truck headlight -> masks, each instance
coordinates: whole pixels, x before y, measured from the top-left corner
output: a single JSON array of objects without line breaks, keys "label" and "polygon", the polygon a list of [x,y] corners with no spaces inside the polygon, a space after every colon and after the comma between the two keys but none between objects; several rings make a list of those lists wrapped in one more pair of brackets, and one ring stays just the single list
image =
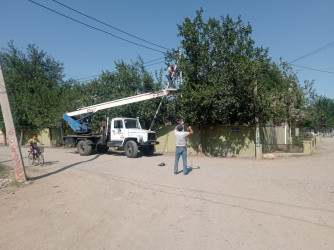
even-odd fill
[{"label": "truck headlight", "polygon": [[139,142],[143,142],[143,137],[142,136],[138,136],[138,140]]}]

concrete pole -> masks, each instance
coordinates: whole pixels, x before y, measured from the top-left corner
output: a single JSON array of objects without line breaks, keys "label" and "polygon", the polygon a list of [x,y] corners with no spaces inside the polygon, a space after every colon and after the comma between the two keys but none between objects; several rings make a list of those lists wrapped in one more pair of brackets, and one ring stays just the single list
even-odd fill
[{"label": "concrete pole", "polygon": [[255,138],[256,136],[255,141],[256,139],[255,145],[256,143],[255,148],[255,155],[256,159],[260,159],[261,157],[262,151],[261,153],[260,140],[260,132],[258,118],[257,116],[255,119],[256,124],[255,127]]},{"label": "concrete pole", "polygon": [[13,120],[10,106],[6,87],[5,82],[3,76],[1,65],[0,66],[0,102],[4,121],[6,130],[6,136],[8,140],[11,157],[13,164],[15,180],[19,182],[23,182],[27,180],[26,174],[23,162],[21,150],[18,142]]},{"label": "concrete pole", "polygon": [[287,134],[287,130],[286,132],[287,128],[287,121],[285,121],[284,126],[284,144],[287,144],[287,135],[286,137]]},{"label": "concrete pole", "polygon": [[[182,71],[180,71],[180,85],[184,84],[183,83],[182,78]],[[181,50],[179,50],[179,61],[181,57]]]}]

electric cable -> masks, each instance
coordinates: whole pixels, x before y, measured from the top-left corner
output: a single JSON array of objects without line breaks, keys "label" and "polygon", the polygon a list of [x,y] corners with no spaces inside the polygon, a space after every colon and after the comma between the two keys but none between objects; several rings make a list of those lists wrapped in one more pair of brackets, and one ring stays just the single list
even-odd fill
[{"label": "electric cable", "polygon": [[165,61],[162,61],[154,63],[147,65],[144,66],[146,67],[153,66],[154,65],[162,63],[165,63]]},{"label": "electric cable", "polygon": [[32,0],[28,0],[31,2],[39,6],[48,10],[64,17],[81,24],[90,28],[94,29],[112,36],[116,38],[132,44],[135,45],[154,51],[164,54],[165,52],[140,44],[136,43],[126,39],[122,38],[111,33],[102,29],[95,27],[80,21],[74,18],[68,16],[52,9],[36,2]]},{"label": "electric cable", "polygon": [[97,19],[79,11],[60,2],[55,0],[52,0],[56,3],[62,6],[71,10],[84,16],[102,24],[109,27],[114,29],[120,32],[132,37],[150,44],[161,48],[164,49],[169,50],[171,50],[167,48],[154,43],[148,41],[144,39],[138,37],[122,30],[104,22]]},{"label": "electric cable", "polygon": [[289,63],[290,65],[298,67],[303,68],[310,70],[322,72],[327,73],[334,74],[334,72],[328,71],[317,69],[307,67],[293,64],[291,63]]},{"label": "electric cable", "polygon": [[321,47],[322,48],[319,48],[316,50],[307,54],[296,59],[290,62],[291,63],[295,62],[309,56],[320,52],[324,50],[329,48],[334,45],[334,41],[330,43]]},{"label": "electric cable", "polygon": [[[96,74],[98,75],[94,75],[80,78],[75,79],[75,80],[80,81],[87,81],[85,80],[91,78],[95,77],[98,77],[102,75],[103,74]],[[158,64],[166,62],[164,61],[161,61],[147,65],[143,65],[146,67],[152,66]],[[165,59],[163,58],[159,58],[151,61],[145,62],[142,64],[148,63],[159,60],[160,59]],[[109,72],[112,73],[114,72]]]},{"label": "electric cable", "polygon": [[[80,78],[75,79],[75,80],[80,81],[84,80],[84,79],[96,77],[103,75],[101,74],[96,74],[98,75],[94,75]],[[162,58],[158,58],[150,61],[144,62],[142,63],[145,64],[149,63],[159,60],[164,59],[164,57],[160,57]],[[147,67],[157,64],[164,62],[165,61],[162,61],[148,65],[144,66]],[[113,71],[114,72],[109,72],[111,73],[115,72]]]},{"label": "electric cable", "polygon": [[165,59],[165,57],[160,57],[162,58],[159,58],[149,61],[142,63],[145,64],[149,63],[163,59]]}]

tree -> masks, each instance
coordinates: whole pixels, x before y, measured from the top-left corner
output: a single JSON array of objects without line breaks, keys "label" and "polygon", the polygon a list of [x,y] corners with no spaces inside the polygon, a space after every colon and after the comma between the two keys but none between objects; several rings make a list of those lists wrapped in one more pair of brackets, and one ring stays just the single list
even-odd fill
[{"label": "tree", "polygon": [[313,119],[313,123],[310,124],[309,127],[315,129],[319,129],[323,130],[333,129],[334,127],[334,100],[326,97],[324,96],[319,96],[314,102],[311,107],[311,111],[312,109],[314,114]]},{"label": "tree", "polygon": [[207,124],[253,124],[256,116],[261,116],[261,112],[267,114],[266,101],[261,101],[260,96],[255,96],[254,91],[255,87],[265,88],[261,86],[263,77],[262,72],[270,69],[270,60],[267,56],[267,50],[262,48],[256,48],[253,41],[250,36],[252,29],[249,24],[245,26],[239,16],[235,23],[229,16],[225,17],[222,16],[220,21],[209,17],[208,22],[204,22],[202,16],[203,10],[201,9],[196,12],[197,14],[193,21],[186,17],[182,25],[178,25],[179,35],[183,38],[181,42],[184,52],[179,61],[179,70],[183,72],[185,80],[181,88],[181,95],[179,95],[177,100],[181,115],[186,121],[196,123],[200,130],[199,151],[201,151],[201,133],[203,127]]},{"label": "tree", "polygon": [[17,129],[21,132],[26,129],[34,129],[49,128],[56,125],[59,120],[61,109],[60,88],[63,83],[63,68],[62,64],[56,61],[44,51],[39,49],[36,45],[28,45],[25,53],[19,49],[15,47],[13,41],[8,43],[8,48],[1,51],[0,56],[8,91],[13,113],[14,121]]},{"label": "tree", "polygon": [[303,87],[299,83],[297,75],[292,69],[288,63],[281,61],[281,78],[280,83],[278,86],[278,92],[276,92],[276,100],[277,104],[275,110],[276,117],[276,121],[285,121],[289,127],[289,138],[291,138],[291,128],[295,125],[296,121],[301,119],[303,115],[303,109],[306,104],[306,99],[303,91]]}]

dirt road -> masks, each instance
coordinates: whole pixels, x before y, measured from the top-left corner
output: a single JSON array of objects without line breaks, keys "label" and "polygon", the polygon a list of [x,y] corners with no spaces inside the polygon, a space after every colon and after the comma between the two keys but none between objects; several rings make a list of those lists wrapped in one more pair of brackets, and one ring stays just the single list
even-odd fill
[{"label": "dirt road", "polygon": [[[27,166],[27,173],[33,180],[33,184],[24,184],[20,187],[7,187],[0,190],[0,249],[173,249],[334,249],[334,138],[325,138],[316,152],[310,156],[261,160],[230,158],[216,158],[189,156],[188,163],[190,173],[186,176],[173,174],[173,154],[129,159],[122,154],[92,155],[84,158],[76,153],[74,149],[45,149],[46,167]],[[8,148],[0,147],[0,160],[2,164],[9,160]],[[163,161],[166,166],[158,166]]]}]

